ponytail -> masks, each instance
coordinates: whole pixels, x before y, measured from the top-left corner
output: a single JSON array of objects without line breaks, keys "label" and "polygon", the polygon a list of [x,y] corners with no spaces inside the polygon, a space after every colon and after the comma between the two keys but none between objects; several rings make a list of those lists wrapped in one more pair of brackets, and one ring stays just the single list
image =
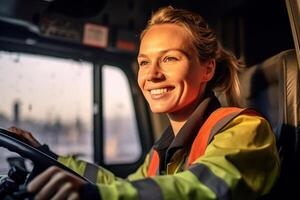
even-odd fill
[{"label": "ponytail", "polygon": [[238,73],[240,69],[244,66],[243,63],[236,58],[233,53],[228,50],[224,49],[219,43],[218,47],[219,45],[216,55],[216,67],[214,77],[208,83],[207,87],[210,89],[214,90],[219,93],[224,93],[226,98],[227,104],[231,106],[239,106],[240,102],[239,100],[240,98],[240,86],[238,77]]}]

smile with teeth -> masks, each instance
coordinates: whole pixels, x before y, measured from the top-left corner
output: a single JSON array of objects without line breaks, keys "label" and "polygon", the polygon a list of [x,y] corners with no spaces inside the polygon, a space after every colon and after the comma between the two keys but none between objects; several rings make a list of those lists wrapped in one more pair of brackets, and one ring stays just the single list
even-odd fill
[{"label": "smile with teeth", "polygon": [[153,95],[161,95],[173,89],[171,88],[160,88],[158,89],[154,89],[150,90],[150,94]]}]

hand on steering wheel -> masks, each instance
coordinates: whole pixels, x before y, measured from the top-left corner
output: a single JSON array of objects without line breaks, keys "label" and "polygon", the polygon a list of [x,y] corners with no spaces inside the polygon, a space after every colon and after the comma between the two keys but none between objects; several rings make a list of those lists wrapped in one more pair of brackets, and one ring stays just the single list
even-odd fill
[{"label": "hand on steering wheel", "polygon": [[83,180],[74,175],[55,166],[52,166],[42,173],[36,177],[28,184],[27,188],[28,192],[36,194],[35,196],[35,200],[58,199],[76,200],[80,198],[79,192],[80,188],[87,182]]},{"label": "hand on steering wheel", "polygon": [[[69,198],[74,199],[79,198],[79,189],[83,184],[87,183],[91,183],[90,181],[58,162],[46,154],[33,147],[29,145],[24,142],[24,138],[20,138],[19,136],[8,131],[0,128],[0,147],[3,147],[13,152],[17,153],[21,156],[27,158],[32,161],[34,165],[33,169],[24,184],[27,185],[27,190],[30,192],[36,193],[38,198],[43,199],[48,199],[50,194],[52,198],[55,197],[64,197],[63,199]],[[66,195],[63,193],[68,193],[72,196],[65,197],[60,195]]]},{"label": "hand on steering wheel", "polygon": [[39,141],[35,138],[33,137],[32,133],[16,127],[13,126],[7,129],[7,130],[16,135],[20,138],[23,138],[23,142],[24,141],[28,144],[36,148],[40,147],[41,145]]}]

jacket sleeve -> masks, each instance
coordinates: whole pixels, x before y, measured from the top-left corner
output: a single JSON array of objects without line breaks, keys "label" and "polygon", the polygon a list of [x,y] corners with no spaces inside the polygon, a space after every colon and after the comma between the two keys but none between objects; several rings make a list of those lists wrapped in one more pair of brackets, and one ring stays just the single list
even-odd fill
[{"label": "jacket sleeve", "polygon": [[130,176],[128,180],[118,180],[111,184],[106,184],[100,183],[90,186],[98,189],[100,199],[131,199],[155,200],[164,199],[199,199],[203,200],[214,199],[255,199],[259,196],[269,192],[279,174],[279,159],[276,147],[274,135],[269,125],[264,118],[254,116],[240,115],[234,119],[219,132],[208,146],[203,156],[199,158],[186,170],[173,175],[164,175],[148,178],[144,178],[149,160],[145,162],[137,172],[137,174]]},{"label": "jacket sleeve", "polygon": [[45,144],[38,147],[38,151],[39,150],[55,159],[67,167],[71,169],[80,175],[88,179],[92,182],[95,183],[99,183],[110,184],[117,180],[121,179],[117,177],[112,173],[104,168],[82,160],[76,159],[75,157],[71,156],[61,156],[51,151],[47,144]]},{"label": "jacket sleeve", "polygon": [[88,179],[92,182],[95,183],[112,184],[116,181],[121,180],[121,178],[115,176],[113,173],[106,169],[100,166],[84,161],[77,159],[72,156],[59,156],[58,158],[58,162],[62,163],[62,164],[71,169],[80,175]]},{"label": "jacket sleeve", "polygon": [[[120,178],[115,176],[113,173],[106,169],[100,166],[81,160],[74,158],[76,157],[70,156],[58,156],[57,160],[61,163],[67,167],[71,169],[80,175],[87,178],[93,182],[95,183],[102,184],[112,184],[116,181],[120,181],[122,179]],[[148,154],[145,159],[144,163],[138,168],[136,172],[128,176],[127,179],[132,181],[144,178],[147,176],[147,171],[149,160],[149,154]]]}]

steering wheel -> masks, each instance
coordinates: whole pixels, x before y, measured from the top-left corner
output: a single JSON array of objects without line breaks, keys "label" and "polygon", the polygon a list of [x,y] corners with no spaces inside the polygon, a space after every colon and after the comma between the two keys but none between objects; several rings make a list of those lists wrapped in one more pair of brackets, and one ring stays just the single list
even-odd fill
[{"label": "steering wheel", "polygon": [[0,147],[3,147],[9,150],[18,154],[22,157],[26,158],[32,161],[34,165],[34,166],[31,172],[30,172],[25,184],[26,184],[36,176],[42,172],[46,169],[51,166],[56,166],[64,170],[69,172],[82,179],[89,183],[92,183],[89,180],[76,173],[76,172],[68,168],[54,159],[48,155],[37,149],[27,144],[24,139],[20,137],[15,134],[8,131],[4,129],[0,128]]}]

